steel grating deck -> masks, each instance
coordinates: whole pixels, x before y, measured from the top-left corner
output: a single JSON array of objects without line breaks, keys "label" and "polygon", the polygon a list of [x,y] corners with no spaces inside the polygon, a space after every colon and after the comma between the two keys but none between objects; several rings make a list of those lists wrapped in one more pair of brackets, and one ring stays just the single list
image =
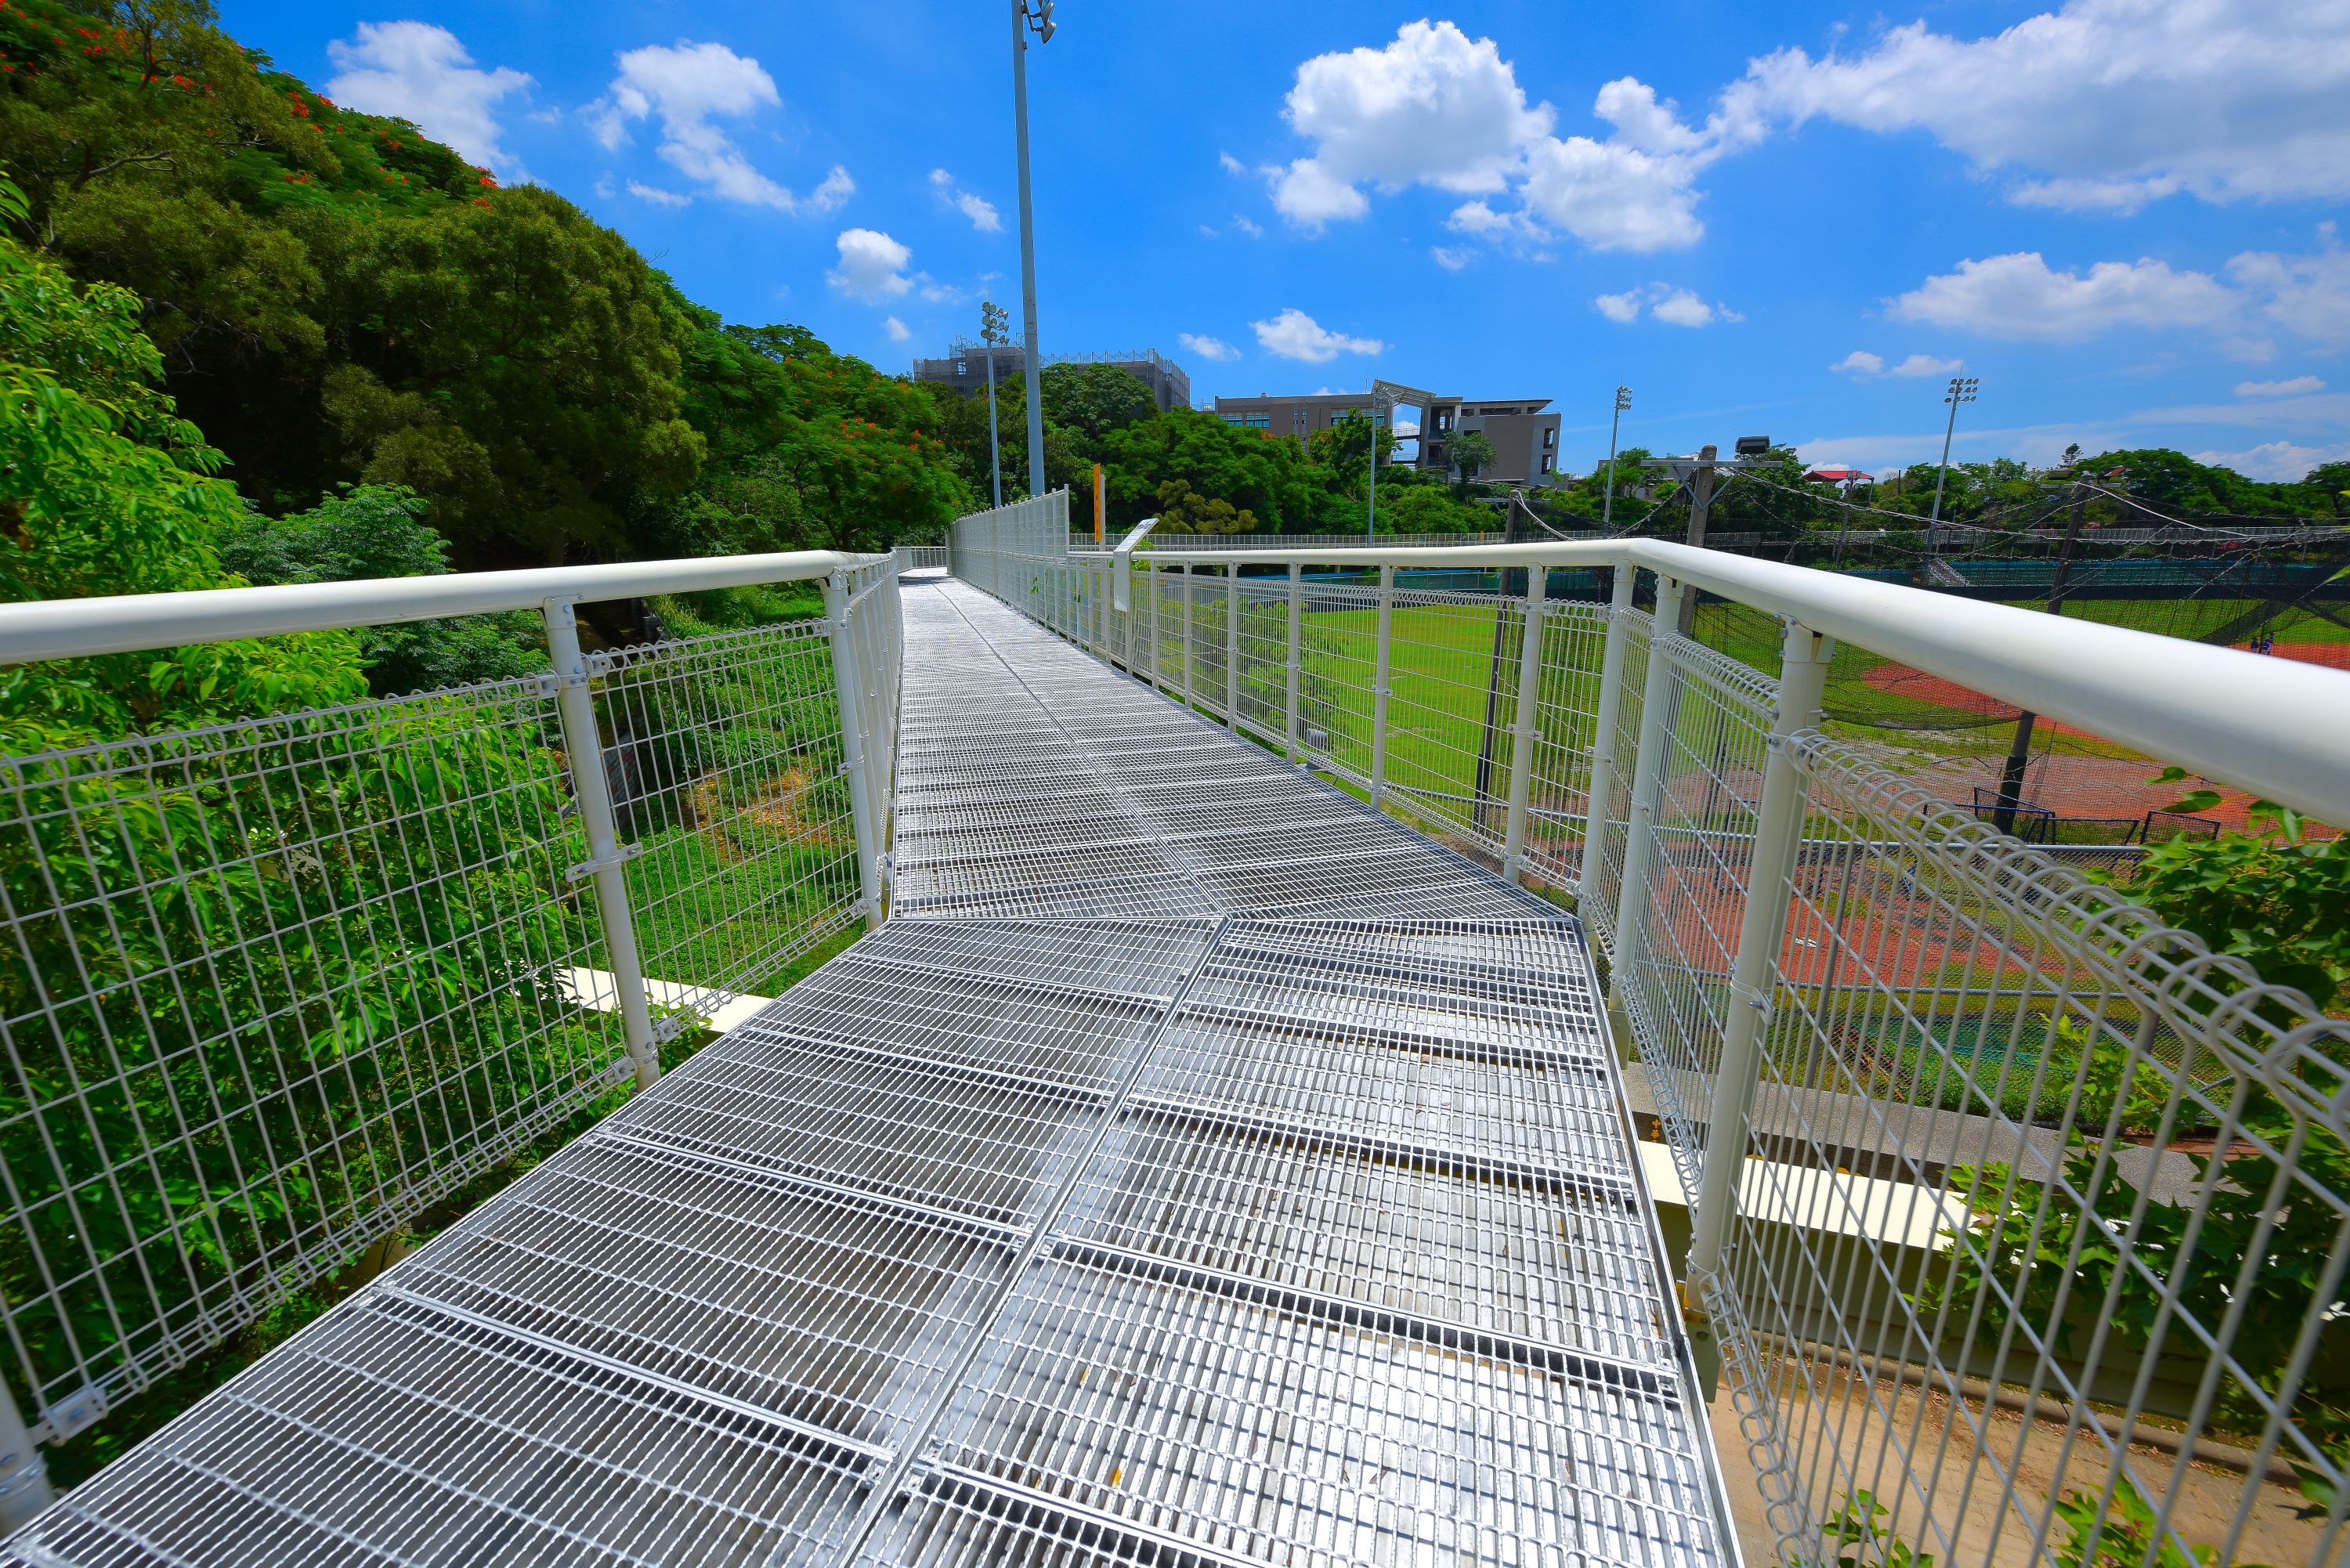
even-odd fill
[{"label": "steel grating deck", "polygon": [[520,1563],[1336,1565],[1735,1563],[1581,933],[1552,909],[1119,676],[964,585],[910,585],[891,920],[61,1502],[0,1552],[22,1565]]}]

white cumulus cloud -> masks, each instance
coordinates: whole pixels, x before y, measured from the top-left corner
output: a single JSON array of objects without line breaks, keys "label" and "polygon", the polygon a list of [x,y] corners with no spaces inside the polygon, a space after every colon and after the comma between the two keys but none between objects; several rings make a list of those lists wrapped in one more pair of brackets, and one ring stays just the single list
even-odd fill
[{"label": "white cumulus cloud", "polygon": [[2237,384],[2233,389],[2236,396],[2246,398],[2279,397],[2318,392],[2325,389],[2326,382],[2316,376],[2305,375],[2289,379],[2262,381],[2248,380]]},{"label": "white cumulus cloud", "polygon": [[1351,337],[1328,331],[1298,307],[1288,307],[1273,319],[1251,323],[1262,348],[1277,357],[1310,363],[1325,363],[1342,354],[1378,355],[1387,345],[1375,338]]},{"label": "white cumulus cloud", "polygon": [[504,99],[527,89],[533,78],[505,67],[485,71],[477,67],[461,42],[448,29],[417,20],[358,24],[353,39],[330,41],[328,55],[338,72],[324,88],[328,97],[362,112],[408,119],[432,139],[447,143],[468,160],[512,178],[524,177],[518,161],[502,144],[503,129],[494,109]]},{"label": "white cumulus cloud", "polygon": [[2230,468],[2251,479],[2273,482],[2301,480],[2314,469],[2326,463],[2350,461],[2350,441],[2310,446],[2278,440],[2237,452],[2205,451],[2193,454],[2195,462]]},{"label": "white cumulus cloud", "polygon": [[1829,369],[1832,372],[1851,374],[1856,380],[1888,375],[1896,378],[1913,379],[1950,375],[1965,369],[1962,359],[1939,358],[1925,353],[1913,353],[1889,367],[1884,357],[1867,350],[1856,350]]},{"label": "white cumulus cloud", "polygon": [[[1562,230],[1593,249],[1650,251],[1692,244],[1703,232],[1694,182],[1709,164],[1760,135],[1761,122],[1718,113],[1693,126],[1647,84],[1628,76],[1605,84],[1595,97],[1592,113],[1612,129],[1602,135],[1554,135],[1559,114],[1548,102],[1531,102],[1491,38],[1471,39],[1451,21],[1404,25],[1388,46],[1320,55],[1302,64],[1284,111],[1293,129],[1314,143],[1310,154],[1267,171],[1277,210],[1308,232],[1368,213],[1367,188],[1388,192],[1416,184],[1482,197],[1455,211],[1452,227],[1486,237],[1522,241]],[[1497,210],[1491,199],[1510,197],[1518,204]]]},{"label": "white cumulus cloud", "polygon": [[949,171],[939,167],[931,172],[930,182],[941,197],[963,214],[979,232],[1000,233],[1003,227],[997,209],[990,202],[975,194],[961,188]]},{"label": "white cumulus cloud", "polygon": [[2210,326],[2230,317],[2239,304],[2229,289],[2208,273],[2177,270],[2158,259],[2098,262],[2083,271],[2052,269],[2038,252],[2020,252],[1960,262],[1954,273],[1929,276],[1921,286],[1892,300],[1888,314],[1895,319],[1966,330],[2002,338],[2061,342],[2080,341],[2116,326]]},{"label": "white cumulus cloud", "polygon": [[2350,7],[2336,0],[2074,0],[1993,34],[1970,40],[1936,32],[1923,21],[1888,29],[1860,51],[1815,58],[1794,47],[1755,60],[1723,99],[1730,118],[1797,124],[1816,117],[1881,134],[1922,130],[1984,171],[2013,171],[2026,176],[2010,190],[2014,199],[2035,204],[2120,214],[2179,191],[2210,202],[2350,196],[2350,119],[2341,108],[2350,89]]},{"label": "white cumulus cloud", "polygon": [[1635,289],[1617,294],[1606,294],[1596,296],[1594,301],[1595,307],[1609,319],[1620,323],[1628,323],[1637,319],[1640,312],[1642,301],[1641,291]]},{"label": "white cumulus cloud", "polygon": [[1626,324],[1638,320],[1644,308],[1652,318],[1683,327],[1698,327],[1719,322],[1743,321],[1743,316],[1724,305],[1709,303],[1690,289],[1657,283],[1619,293],[1597,296],[1593,306],[1610,320]]},{"label": "white cumulus cloud", "polygon": [[1456,272],[1462,270],[1474,259],[1475,252],[1464,247],[1431,246],[1430,252],[1431,258],[1447,270]]},{"label": "white cumulus cloud", "polygon": [[1393,189],[1418,182],[1463,193],[1500,192],[1520,161],[1524,144],[1549,130],[1554,115],[1547,106],[1531,106],[1492,39],[1471,39],[1451,22],[1406,24],[1388,46],[1317,56],[1300,66],[1284,116],[1315,149],[1274,174],[1274,204],[1288,218],[1306,227],[1366,212],[1363,182]]},{"label": "white cumulus cloud", "polygon": [[1182,332],[1178,334],[1179,346],[1203,359],[1220,362],[1234,360],[1241,357],[1241,351],[1231,344],[1211,336]]},{"label": "white cumulus cloud", "polygon": [[655,204],[674,209],[690,205],[692,198],[686,194],[647,185],[632,178],[626,182],[626,189],[629,194]]},{"label": "white cumulus cloud", "polygon": [[871,303],[905,295],[914,285],[904,271],[912,255],[910,250],[887,234],[866,228],[852,228],[839,233],[836,242],[839,264],[827,275],[831,283],[847,296]]},{"label": "white cumulus cloud", "polygon": [[884,317],[882,325],[887,335],[892,342],[903,342],[910,339],[912,333],[899,318],[894,316]]},{"label": "white cumulus cloud", "polygon": [[657,117],[660,123],[660,157],[710,194],[732,202],[795,213],[826,213],[837,210],[856,190],[845,168],[836,165],[812,192],[802,198],[755,168],[735,141],[712,120],[745,119],[782,102],[774,81],[754,58],[738,55],[722,44],[682,41],[674,46],[649,46],[618,55],[618,73],[605,96],[588,108],[597,138],[609,151],[629,140],[631,123]]}]

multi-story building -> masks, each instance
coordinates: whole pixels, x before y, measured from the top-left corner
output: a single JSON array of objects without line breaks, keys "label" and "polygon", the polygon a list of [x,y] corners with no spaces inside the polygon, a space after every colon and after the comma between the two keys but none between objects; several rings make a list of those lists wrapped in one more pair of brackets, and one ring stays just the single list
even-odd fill
[{"label": "multi-story building", "polygon": [[[1071,363],[1105,363],[1128,370],[1149,387],[1160,411],[1190,406],[1189,374],[1179,365],[1152,349],[1143,350],[1043,356],[1045,364]],[[966,394],[983,392],[987,383],[987,355],[984,344],[958,337],[945,357],[916,358],[912,368],[915,379],[949,384]],[[994,372],[999,385],[1021,377],[1024,371],[1024,347],[1016,343],[994,348]]]},{"label": "multi-story building", "polygon": [[[1421,411],[1419,431],[1399,438],[1415,444],[1412,455],[1398,459],[1425,472],[1450,472],[1450,440],[1461,431],[1482,431],[1495,447],[1495,461],[1477,476],[1485,483],[1527,485],[1552,484],[1556,475],[1562,418],[1548,409],[1549,399],[1484,400],[1437,397]],[[1350,414],[1371,412],[1369,393],[1217,397],[1213,410],[1229,424],[1291,436],[1304,444],[1314,433],[1330,429]],[[1386,411],[1374,416],[1387,424]]]},{"label": "multi-story building", "polygon": [[1448,472],[1452,467],[1450,452],[1451,438],[1463,431],[1481,431],[1493,445],[1496,458],[1476,476],[1486,483],[1529,486],[1554,484],[1557,472],[1562,416],[1549,410],[1549,398],[1506,400],[1440,399],[1423,411],[1417,466],[1427,470]]}]

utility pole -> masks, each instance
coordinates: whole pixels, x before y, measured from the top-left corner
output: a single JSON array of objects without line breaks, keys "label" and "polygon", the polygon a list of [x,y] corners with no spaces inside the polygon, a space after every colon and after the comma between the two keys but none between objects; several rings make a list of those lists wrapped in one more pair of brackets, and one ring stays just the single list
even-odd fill
[{"label": "utility pole", "polygon": [[[1663,471],[1669,476],[1689,485],[1690,508],[1685,538],[1690,546],[1705,548],[1711,504],[1719,492],[1718,481],[1725,469],[1731,479],[1747,469],[1751,459],[1756,468],[1769,468],[1772,447],[1768,436],[1750,436],[1738,439],[1736,458],[1730,465],[1720,464],[1716,444],[1706,443],[1694,457],[1645,459],[1644,467]],[[1692,636],[1698,593],[1690,587],[1682,593],[1677,629],[1684,636]]]},{"label": "utility pole", "polygon": [[1939,513],[1942,503],[1956,414],[1960,404],[1976,400],[1979,379],[1953,377],[1950,380],[1945,400],[1950,407],[1942,459],[1938,472],[1936,488],[1929,521],[1928,544],[1929,558],[1937,555],[1939,547]]},{"label": "utility pole", "polygon": [[[1015,130],[1025,355],[1024,368],[1031,497],[1045,494],[1045,464],[1029,149],[1024,64],[1028,31],[1035,30],[1040,44],[1049,42],[1055,30],[1053,0],[1012,0],[1013,64],[1015,101]],[[1039,7],[1032,17],[1031,4]]]},{"label": "utility pole", "polygon": [[[2020,710],[2004,769],[1992,824],[1998,832],[2012,835],[2037,716],[2033,711]],[[2062,616],[2071,571],[2085,515],[2087,482],[2077,476],[2073,483],[2067,528],[2053,576],[2046,612]]]},{"label": "utility pole", "polygon": [[[1716,471],[1713,465],[1719,449],[1711,442],[1700,449],[1700,465],[1690,472],[1691,504],[1685,543],[1694,547],[1705,546],[1711,503],[1716,488]],[[1678,629],[1683,637],[1692,636],[1699,595],[1694,589],[1683,595]]]},{"label": "utility pole", "polygon": [[1610,446],[1607,467],[1607,487],[1603,501],[1602,536],[1608,536],[1612,518],[1612,505],[1620,414],[1631,407],[1631,390],[1627,386],[1620,385],[1616,389],[1611,423]]},{"label": "utility pole", "polygon": [[986,357],[991,444],[991,472],[994,506],[1000,509],[1003,504],[993,353],[997,344],[1008,340],[1008,314],[993,304],[983,301],[983,338],[986,348]]}]

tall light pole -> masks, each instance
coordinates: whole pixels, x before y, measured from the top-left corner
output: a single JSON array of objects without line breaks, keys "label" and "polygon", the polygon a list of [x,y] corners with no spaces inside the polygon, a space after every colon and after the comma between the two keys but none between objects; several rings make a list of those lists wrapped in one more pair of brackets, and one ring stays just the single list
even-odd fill
[{"label": "tall light pole", "polygon": [[983,301],[983,340],[985,345],[991,443],[991,473],[994,505],[999,509],[1003,504],[993,353],[997,344],[1008,341],[1008,314],[992,302]]},{"label": "tall light pole", "polygon": [[1611,426],[1610,447],[1607,468],[1607,489],[1603,503],[1602,535],[1607,536],[1611,524],[1613,491],[1620,414],[1631,407],[1631,390],[1627,386],[1620,385],[1616,389]]},{"label": "tall light pole", "polygon": [[1945,400],[1950,407],[1945,442],[1929,521],[1928,545],[1929,557],[1939,553],[1939,524],[1956,414],[1960,404],[1975,401],[1980,379],[1954,377],[1950,380]]},{"label": "tall light pole", "polygon": [[1024,63],[1028,32],[1034,30],[1040,44],[1049,42],[1055,30],[1053,0],[1012,0],[1013,66],[1015,103],[1015,130],[1024,338],[1024,364],[1031,496],[1041,496],[1045,492],[1045,464],[1030,171]]}]

